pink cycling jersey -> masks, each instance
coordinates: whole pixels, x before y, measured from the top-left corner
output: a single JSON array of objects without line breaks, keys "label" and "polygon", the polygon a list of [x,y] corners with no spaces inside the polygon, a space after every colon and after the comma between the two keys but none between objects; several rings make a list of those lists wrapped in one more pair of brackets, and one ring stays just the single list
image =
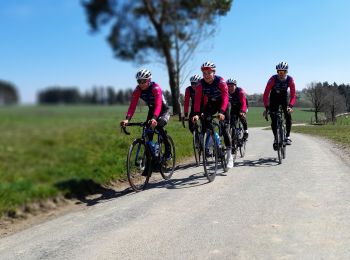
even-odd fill
[{"label": "pink cycling jersey", "polygon": [[153,110],[153,119],[157,119],[161,111],[163,103],[161,87],[156,83],[155,82],[151,82],[149,86],[146,90],[142,90],[138,85],[133,92],[131,101],[127,114],[127,118],[131,119],[135,111],[138,101],[140,97],[144,100],[151,110],[152,108]]},{"label": "pink cycling jersey", "polygon": [[287,94],[288,87],[290,90],[290,97],[289,106],[292,107],[294,106],[296,99],[295,85],[294,81],[292,77],[288,75],[285,81],[283,81],[279,80],[278,75],[273,75],[269,80],[266,86],[263,97],[264,106],[267,107],[269,106],[269,96],[271,91],[274,90],[280,91],[286,94]]}]

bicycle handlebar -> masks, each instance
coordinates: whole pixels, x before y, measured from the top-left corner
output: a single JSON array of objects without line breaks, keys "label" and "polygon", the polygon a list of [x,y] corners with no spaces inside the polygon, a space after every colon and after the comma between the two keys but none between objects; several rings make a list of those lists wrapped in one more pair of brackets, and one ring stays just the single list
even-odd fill
[{"label": "bicycle handlebar", "polygon": [[143,127],[148,125],[148,123],[146,122],[136,122],[134,123],[128,123],[123,126],[121,126],[121,130],[123,130],[126,135],[130,135],[130,131],[129,133],[126,129],[127,126],[138,126]]}]

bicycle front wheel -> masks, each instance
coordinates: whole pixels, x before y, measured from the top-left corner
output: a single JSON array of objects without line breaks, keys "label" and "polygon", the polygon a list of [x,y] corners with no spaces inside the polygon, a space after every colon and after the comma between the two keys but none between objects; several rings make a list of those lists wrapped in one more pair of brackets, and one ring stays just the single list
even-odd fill
[{"label": "bicycle front wheel", "polygon": [[131,187],[134,191],[138,192],[144,189],[148,184],[151,173],[151,156],[148,149],[145,145],[144,141],[140,139],[137,139],[130,145],[127,157],[127,175],[129,183]]},{"label": "bicycle front wheel", "polygon": [[240,121],[239,126],[241,130],[240,133],[240,138],[239,136],[240,140],[239,140],[240,142],[240,154],[242,159],[245,155],[246,149],[246,140],[244,139],[243,126],[243,125]]},{"label": "bicycle front wheel", "polygon": [[[172,139],[168,134],[167,137],[171,147],[171,157],[167,159],[163,157],[162,159],[161,170],[160,170],[162,177],[166,180],[170,179],[174,172],[175,168],[176,160],[176,156],[175,147],[174,143]],[[162,154],[164,155],[165,151],[165,145],[163,144]]]},{"label": "bicycle front wheel", "polygon": [[201,149],[199,137],[198,132],[195,130],[193,133],[193,149],[196,162],[197,167],[198,166],[200,165]]},{"label": "bicycle front wheel", "polygon": [[232,153],[233,163],[235,163],[237,157],[237,153],[238,147],[237,145],[238,141],[235,130],[235,128],[231,128],[230,133],[231,133],[232,147]]},{"label": "bicycle front wheel", "polygon": [[282,150],[283,146],[281,136],[281,130],[278,126],[277,131],[277,141],[278,149],[277,147],[278,160],[279,164],[282,164]]},{"label": "bicycle front wheel", "polygon": [[212,132],[206,132],[204,136],[203,143],[202,141],[203,147],[203,164],[205,176],[206,176],[209,182],[211,182],[215,179],[218,165],[217,146],[214,136]]},{"label": "bicycle front wheel", "polygon": [[282,158],[285,159],[286,157],[286,140],[285,129],[283,126],[282,131],[283,134],[282,135],[283,140],[282,138],[282,145],[283,143],[282,148],[282,152],[281,150],[282,154]]}]

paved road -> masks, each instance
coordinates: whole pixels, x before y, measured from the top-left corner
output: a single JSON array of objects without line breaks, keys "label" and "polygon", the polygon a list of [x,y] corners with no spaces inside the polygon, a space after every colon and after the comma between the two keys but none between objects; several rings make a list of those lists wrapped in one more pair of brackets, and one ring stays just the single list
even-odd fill
[{"label": "paved road", "polygon": [[293,145],[288,147],[286,160],[279,166],[275,160],[276,154],[272,149],[272,132],[259,129],[251,129],[246,158],[238,160],[236,166],[224,175],[219,175],[213,183],[208,183],[202,173],[202,168],[189,168],[176,172],[172,182],[161,182],[153,185],[150,189],[137,194],[133,193],[101,201],[97,204],[23,231],[0,240],[0,259],[350,259],[350,167],[333,153],[326,142],[308,136],[293,134]]}]

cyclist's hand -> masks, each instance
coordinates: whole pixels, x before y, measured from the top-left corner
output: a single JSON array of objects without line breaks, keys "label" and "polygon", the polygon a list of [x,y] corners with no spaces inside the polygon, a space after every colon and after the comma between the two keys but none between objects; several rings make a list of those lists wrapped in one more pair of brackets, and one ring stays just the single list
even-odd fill
[{"label": "cyclist's hand", "polygon": [[293,109],[291,107],[287,106],[287,111],[288,113],[292,113],[293,111]]},{"label": "cyclist's hand", "polygon": [[128,124],[129,120],[125,119],[124,121],[123,119],[120,123],[120,126],[123,127],[125,127],[126,124]]},{"label": "cyclist's hand", "polygon": [[267,115],[267,110],[264,110],[263,113],[263,117],[265,117],[266,119]]},{"label": "cyclist's hand", "polygon": [[151,119],[150,121],[152,129],[153,127],[154,129],[157,125],[157,121],[155,119]]},{"label": "cyclist's hand", "polygon": [[196,115],[192,117],[192,122],[194,122],[198,121],[199,117],[200,116]]},{"label": "cyclist's hand", "polygon": [[218,116],[219,121],[224,121],[225,119],[225,115],[221,113],[219,113]]}]

